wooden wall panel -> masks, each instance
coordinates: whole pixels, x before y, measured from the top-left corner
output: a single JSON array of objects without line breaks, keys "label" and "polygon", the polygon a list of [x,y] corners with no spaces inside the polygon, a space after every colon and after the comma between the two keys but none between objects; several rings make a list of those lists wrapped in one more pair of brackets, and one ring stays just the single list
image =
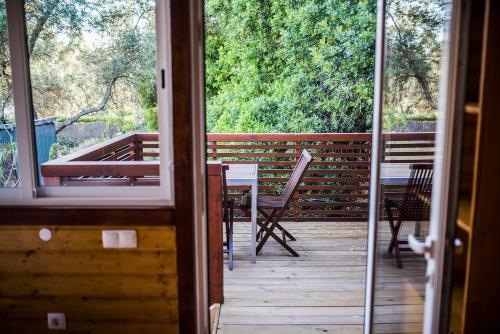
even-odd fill
[{"label": "wooden wall panel", "polygon": [[[67,333],[178,333],[178,307],[175,226],[98,226],[49,226],[54,236],[47,242],[41,241],[37,235],[42,226],[10,226],[0,226],[0,333],[47,333],[47,312],[61,312],[66,314]],[[102,249],[101,234],[102,229],[135,229],[138,236],[138,248],[132,250]]]}]

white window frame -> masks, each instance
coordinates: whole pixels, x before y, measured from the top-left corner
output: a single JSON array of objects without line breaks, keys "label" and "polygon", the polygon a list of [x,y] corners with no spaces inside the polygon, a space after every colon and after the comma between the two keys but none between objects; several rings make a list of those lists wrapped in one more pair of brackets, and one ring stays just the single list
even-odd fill
[{"label": "white window frame", "polygon": [[[86,187],[64,186],[40,186],[36,177],[37,169],[31,98],[31,87],[29,73],[29,60],[27,51],[24,10],[24,0],[18,0],[6,1],[7,18],[12,74],[13,97],[15,113],[20,182],[18,188],[0,188],[0,206],[73,206],[112,207],[116,206],[139,207],[174,206],[174,179],[172,89],[170,0],[156,0],[157,88],[159,140],[161,149],[160,160],[160,186],[90,186]],[[161,71],[164,71],[164,87],[163,87]]]}]

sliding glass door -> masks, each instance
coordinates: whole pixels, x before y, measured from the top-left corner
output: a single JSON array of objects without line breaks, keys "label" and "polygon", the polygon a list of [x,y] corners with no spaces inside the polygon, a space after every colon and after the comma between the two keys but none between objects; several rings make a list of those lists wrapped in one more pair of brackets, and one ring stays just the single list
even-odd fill
[{"label": "sliding glass door", "polygon": [[368,263],[365,329],[365,333],[437,333],[437,317],[440,313],[440,292],[444,253],[444,235],[447,219],[447,194],[453,118],[450,93],[453,89],[453,73],[448,69],[455,68],[452,49],[453,41],[452,17],[454,8],[450,2],[438,0],[389,0],[379,2],[377,49],[376,89],[374,120],[369,232],[369,259]]}]

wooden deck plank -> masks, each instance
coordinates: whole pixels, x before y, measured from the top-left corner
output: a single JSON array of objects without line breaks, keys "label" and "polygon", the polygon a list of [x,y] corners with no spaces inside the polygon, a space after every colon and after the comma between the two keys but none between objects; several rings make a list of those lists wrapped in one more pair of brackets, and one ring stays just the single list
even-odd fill
[{"label": "wooden deck plank", "polygon": [[[225,302],[221,307],[218,334],[244,333],[288,333],[292,334],[315,333],[361,333],[363,329],[366,264],[367,222],[316,222],[290,222],[283,224],[298,240],[291,243],[300,255],[299,259],[292,257],[273,241],[268,242],[257,259],[257,265],[249,262],[249,224],[244,222],[237,222],[235,228],[235,266],[233,272],[224,267],[225,293]],[[425,276],[425,262],[423,258],[407,252],[403,253],[403,269],[398,269],[392,256],[385,253],[390,237],[388,227],[381,223],[382,229],[379,233],[379,251],[374,315],[375,321],[374,331],[378,333],[416,333],[422,330]],[[413,224],[405,224],[401,233],[413,232]]]}]

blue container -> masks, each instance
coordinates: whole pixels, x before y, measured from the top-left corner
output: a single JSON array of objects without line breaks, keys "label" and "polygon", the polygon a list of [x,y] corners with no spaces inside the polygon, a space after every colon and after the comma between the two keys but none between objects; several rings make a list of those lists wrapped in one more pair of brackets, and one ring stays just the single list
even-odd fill
[{"label": "blue container", "polygon": [[[55,123],[55,118],[45,118],[47,119],[35,120],[35,126],[36,148],[38,167],[38,172],[41,176],[41,164],[49,160],[49,155],[51,146],[56,142]],[[16,138],[16,127],[13,125],[5,125],[5,124],[0,127],[0,144],[7,144],[11,142],[11,136],[15,142]]]}]

